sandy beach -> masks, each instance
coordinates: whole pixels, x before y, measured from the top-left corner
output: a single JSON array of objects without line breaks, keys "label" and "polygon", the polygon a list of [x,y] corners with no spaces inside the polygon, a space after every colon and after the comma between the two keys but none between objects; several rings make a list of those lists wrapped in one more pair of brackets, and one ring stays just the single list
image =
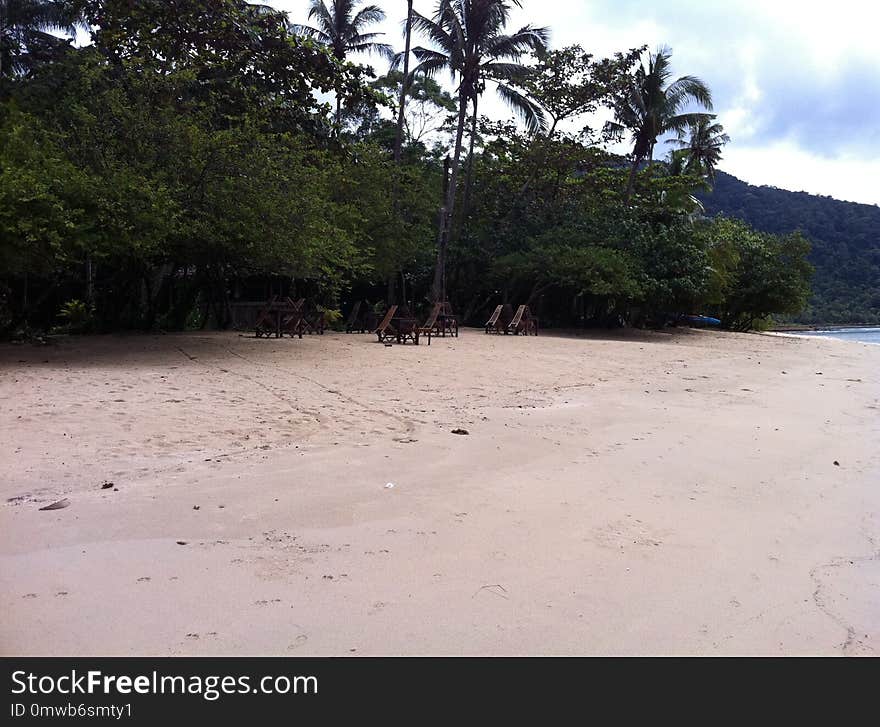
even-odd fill
[{"label": "sandy beach", "polygon": [[[470,330],[428,346],[378,346],[374,336],[331,334],[295,340],[259,340],[234,333],[70,337],[47,346],[0,345],[0,654],[266,654],[321,655],[439,654],[880,654],[880,347],[822,339],[680,330],[672,333],[624,331],[582,336],[498,337]],[[38,509],[65,497],[70,507],[48,511]]]}]

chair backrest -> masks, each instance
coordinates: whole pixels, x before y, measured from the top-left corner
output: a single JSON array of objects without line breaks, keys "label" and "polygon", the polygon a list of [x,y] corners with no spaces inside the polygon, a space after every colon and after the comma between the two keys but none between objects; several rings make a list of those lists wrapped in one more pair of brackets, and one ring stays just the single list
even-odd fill
[{"label": "chair backrest", "polygon": [[517,310],[512,320],[509,325],[512,328],[517,328],[521,323],[524,314],[526,310],[527,306],[523,305],[520,305]]},{"label": "chair backrest", "polygon": [[433,306],[433,307],[431,312],[423,328],[432,328],[436,325],[437,319],[440,314],[442,308],[442,304],[438,303]]},{"label": "chair backrest", "polygon": [[290,296],[286,297],[284,302],[293,309],[297,312],[302,311],[305,303],[305,298],[301,298],[294,302]]},{"label": "chair backrest", "polygon": [[500,304],[495,307],[494,311],[491,316],[486,325],[487,327],[491,327],[496,325],[501,315],[504,306]]},{"label": "chair backrest", "polygon": [[398,307],[397,305],[393,305],[389,307],[389,308],[384,317],[379,325],[376,330],[379,331],[383,331],[389,326],[392,319],[397,311]]}]

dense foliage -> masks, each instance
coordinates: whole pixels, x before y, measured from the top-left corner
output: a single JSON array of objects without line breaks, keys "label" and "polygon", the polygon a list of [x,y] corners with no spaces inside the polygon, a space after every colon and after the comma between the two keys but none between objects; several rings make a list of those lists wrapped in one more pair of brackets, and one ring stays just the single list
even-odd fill
[{"label": "dense foliage", "polygon": [[[496,302],[529,303],[546,325],[657,325],[690,313],[714,313],[730,328],[746,330],[775,314],[797,314],[808,296],[807,243],[799,236],[773,237],[727,219],[704,220],[693,194],[709,177],[708,157],[645,167],[605,152],[602,130],[562,133],[559,121],[585,121],[597,108],[615,109],[621,95],[640,81],[642,48],[598,60],[578,46],[549,52],[544,46],[545,31],[527,27],[507,36],[503,0],[473,0],[455,11],[448,0],[439,0],[437,17],[416,23],[439,50],[413,49],[422,66],[407,80],[395,70],[377,79],[372,69],[350,63],[327,36],[296,30],[281,13],[239,0],[82,0],[64,4],[68,18],[86,21],[93,41],[78,50],[65,43],[37,58],[19,40],[13,50],[22,61],[0,76],[0,329],[6,336],[31,327],[103,330],[125,327],[177,329],[197,325],[228,325],[230,301],[264,299],[271,291],[309,295],[328,308],[346,308],[356,297],[426,305],[441,279],[453,306],[468,323],[481,323]],[[512,106],[530,119],[529,132],[477,116],[479,94],[496,81]],[[483,28],[470,66],[448,33],[465,11],[477,13],[470,29]],[[455,99],[424,73],[426,60],[468,79]],[[401,96],[408,96],[400,118],[403,154],[394,155]],[[357,43],[379,43],[361,24]],[[350,20],[363,5],[347,3]]]},{"label": "dense foliage", "polygon": [[805,310],[792,320],[814,324],[880,323],[880,207],[841,201],[826,197],[768,187],[752,186],[727,174],[719,173],[713,193],[703,199],[708,214],[720,213],[741,219],[760,230],[776,234],[787,234],[797,230],[802,231],[812,244],[810,259],[816,269],[812,295]]}]

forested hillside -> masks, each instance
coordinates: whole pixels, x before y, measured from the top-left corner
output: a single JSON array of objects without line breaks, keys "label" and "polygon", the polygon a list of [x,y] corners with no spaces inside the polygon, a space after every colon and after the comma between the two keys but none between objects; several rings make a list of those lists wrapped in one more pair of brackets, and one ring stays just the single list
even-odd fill
[{"label": "forested hillside", "polygon": [[814,266],[813,295],[807,308],[795,320],[807,323],[880,323],[880,207],[841,201],[826,197],[762,186],[752,186],[728,174],[718,172],[714,191],[701,196],[709,215],[721,214],[741,219],[757,229],[774,234],[786,234],[800,229],[812,243],[810,259]]}]

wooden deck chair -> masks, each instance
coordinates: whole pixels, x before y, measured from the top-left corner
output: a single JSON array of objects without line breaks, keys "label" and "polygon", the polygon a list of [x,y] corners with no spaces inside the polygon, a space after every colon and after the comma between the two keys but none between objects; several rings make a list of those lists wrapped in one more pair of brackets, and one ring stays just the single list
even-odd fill
[{"label": "wooden deck chair", "polygon": [[440,320],[441,326],[440,335],[444,336],[448,334],[457,338],[459,334],[458,318],[454,313],[450,303],[447,301],[442,304]]},{"label": "wooden deck chair", "polygon": [[390,306],[382,320],[374,331],[378,337],[378,341],[383,343],[397,338],[397,330],[391,325],[391,321],[396,314],[398,309],[397,305]]},{"label": "wooden deck chair", "polygon": [[507,331],[513,335],[517,335],[525,331],[526,323],[523,319],[526,314],[527,306],[523,305],[520,305],[517,310],[513,318],[507,326]]},{"label": "wooden deck chair", "polygon": [[497,332],[499,326],[499,322],[503,308],[503,305],[499,304],[495,308],[491,316],[485,325],[485,333]]},{"label": "wooden deck chair", "polygon": [[281,327],[282,335],[286,333],[292,337],[296,335],[301,339],[305,328],[303,307],[306,299],[302,298],[294,302],[291,298],[287,297],[285,301],[286,304],[281,322]]},{"label": "wooden deck chair", "polygon": [[436,335],[436,330],[438,321],[438,317],[441,313],[442,307],[442,303],[436,303],[433,306],[428,318],[423,326],[419,327],[420,334],[428,336],[428,345],[430,345],[432,335]]},{"label": "wooden deck chair", "polygon": [[269,337],[273,335],[277,335],[277,326],[275,317],[273,315],[277,300],[277,295],[269,299],[264,307],[257,314],[255,325],[255,334],[257,338],[265,336]]},{"label": "wooden deck chair", "polygon": [[363,301],[359,299],[355,304],[346,322],[346,333],[351,333],[356,329],[360,328],[359,323],[362,323],[362,319],[360,313]]},{"label": "wooden deck chair", "polygon": [[303,318],[302,325],[304,332],[311,334],[314,333],[319,335],[323,335],[326,328],[326,315],[324,311],[320,310],[317,305],[311,304],[307,306],[304,303],[302,307],[303,313]]},{"label": "wooden deck chair", "polygon": [[417,320],[412,318],[398,318],[396,329],[396,337],[398,343],[403,344],[411,340],[415,345],[419,345],[419,341],[422,329]]}]

